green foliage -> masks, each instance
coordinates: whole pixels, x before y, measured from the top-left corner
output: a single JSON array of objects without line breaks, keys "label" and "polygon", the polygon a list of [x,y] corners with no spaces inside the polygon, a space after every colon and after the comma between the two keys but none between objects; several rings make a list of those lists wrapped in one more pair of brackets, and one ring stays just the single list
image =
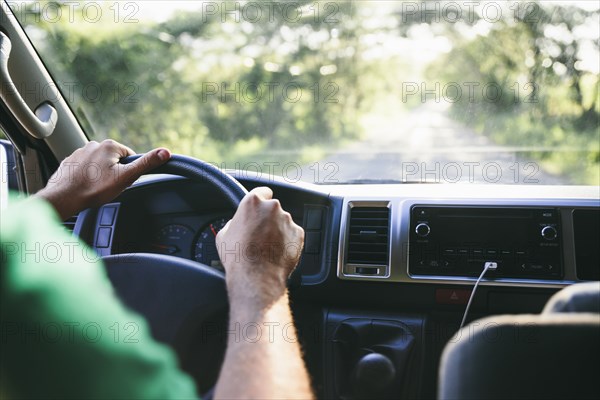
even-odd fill
[{"label": "green foliage", "polygon": [[[357,46],[358,34],[348,22],[354,8],[349,3],[341,2],[337,4],[337,20],[328,22],[326,13],[314,14],[297,21],[283,15],[281,7],[274,7],[272,17],[253,24],[222,22],[221,16],[203,15],[198,12],[179,12],[164,23],[141,23],[110,29],[111,23],[104,21],[87,29],[72,29],[86,22],[81,14],[75,23],[46,24],[36,18],[32,7],[29,30],[41,30],[46,35],[45,52],[54,68],[55,78],[63,88],[78,82],[70,101],[89,135],[98,140],[108,137],[121,141],[142,152],[158,145],[168,146],[176,152],[231,161],[233,145],[241,143],[254,143],[244,147],[249,152],[294,148],[298,153],[316,143],[336,145],[341,139],[360,137],[358,116],[368,100],[368,90],[355,82],[366,67],[357,57],[344,52],[347,46]],[[237,146],[236,156],[244,156],[244,151]]]},{"label": "green foliage", "polygon": [[[598,50],[599,40],[579,39],[578,26],[598,18],[598,12],[554,3],[535,2],[503,4],[505,18],[486,26],[486,17],[477,11],[471,19],[449,24],[452,15],[449,7],[442,16],[431,13],[410,13],[402,2],[377,3],[348,1],[276,3],[262,0],[253,3],[272,13],[256,22],[235,21],[220,14],[179,11],[163,22],[112,23],[114,4],[102,3],[106,18],[91,25],[85,18],[82,4],[76,3],[74,22],[66,19],[51,24],[41,17],[40,5],[32,2],[21,21],[32,35],[43,36],[41,52],[84,127],[92,139],[115,138],[142,152],[156,146],[169,146],[173,151],[228,164],[269,157],[269,161],[302,163],[315,160],[363,136],[364,117],[383,105],[395,112],[421,103],[416,95],[400,102],[398,82],[428,79],[428,87],[458,88],[462,91],[452,99],[451,115],[499,144],[528,148],[521,156],[536,158],[549,170],[569,177],[575,182],[598,183],[600,94],[598,74],[582,68],[583,49]],[[411,66],[411,59],[380,44],[399,35],[416,42],[424,27],[431,36],[442,37],[451,43],[450,51],[433,61],[423,77],[420,65]],[[289,3],[304,11],[301,18],[289,18]],[[53,7],[73,7],[65,2],[52,2]],[[369,56],[373,46],[386,51]],[[551,149],[572,149],[569,155]]]},{"label": "green foliage", "polygon": [[[470,82],[479,85],[470,96],[465,90],[453,105],[451,115],[500,144],[525,148],[540,148],[540,151],[523,150],[518,156],[539,161],[547,171],[567,177],[573,183],[600,185],[600,164],[599,160],[600,134],[599,130],[600,106],[598,95],[599,76],[581,68],[581,49],[584,40],[567,39],[578,36],[574,34],[577,24],[598,14],[572,7],[531,3],[536,6],[523,8],[524,12],[515,19],[509,18],[498,22],[488,34],[479,36],[474,40],[458,42],[451,52],[431,65],[428,72],[430,79],[442,79],[444,84]],[[554,28],[568,33],[565,39],[547,35]],[[499,88],[500,97],[497,91],[487,92],[482,87]],[[598,40],[591,44],[598,49]]]}]

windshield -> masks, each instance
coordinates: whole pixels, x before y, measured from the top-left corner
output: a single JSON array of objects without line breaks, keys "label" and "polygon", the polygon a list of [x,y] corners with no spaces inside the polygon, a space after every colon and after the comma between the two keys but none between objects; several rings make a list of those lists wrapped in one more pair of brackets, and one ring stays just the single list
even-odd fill
[{"label": "windshield", "polygon": [[141,152],[163,145],[178,153],[190,155],[226,168],[245,170],[248,176],[276,174],[291,182],[336,183],[410,182],[536,184],[599,184],[600,156],[599,116],[600,26],[598,1],[480,2],[366,1],[107,1],[9,2],[91,140],[114,138]]}]

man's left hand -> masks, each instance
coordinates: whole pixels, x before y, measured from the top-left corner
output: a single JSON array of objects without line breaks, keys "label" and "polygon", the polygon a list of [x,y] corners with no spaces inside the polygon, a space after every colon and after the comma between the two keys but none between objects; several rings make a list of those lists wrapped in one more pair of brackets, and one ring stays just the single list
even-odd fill
[{"label": "man's left hand", "polygon": [[154,149],[130,164],[124,165],[119,162],[121,158],[135,154],[131,149],[113,140],[105,140],[100,143],[92,141],[62,161],[59,167],[49,180],[46,187],[35,194],[50,202],[63,220],[86,208],[99,206],[112,200],[142,175],[168,161],[171,155],[169,150],[162,148]]}]

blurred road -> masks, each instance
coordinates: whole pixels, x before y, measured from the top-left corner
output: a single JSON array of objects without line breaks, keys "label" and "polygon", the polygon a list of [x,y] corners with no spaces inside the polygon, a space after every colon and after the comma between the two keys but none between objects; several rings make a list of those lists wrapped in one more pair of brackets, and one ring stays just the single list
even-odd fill
[{"label": "blurred road", "polygon": [[524,159],[518,155],[523,149],[498,145],[447,116],[446,111],[447,104],[431,102],[423,105],[409,112],[374,116],[364,122],[368,132],[367,137],[327,156],[317,163],[303,167],[302,180],[318,183],[329,183],[355,181],[369,182],[373,180],[452,183],[465,182],[508,184],[567,184],[564,179],[542,171],[540,166],[533,160]]}]

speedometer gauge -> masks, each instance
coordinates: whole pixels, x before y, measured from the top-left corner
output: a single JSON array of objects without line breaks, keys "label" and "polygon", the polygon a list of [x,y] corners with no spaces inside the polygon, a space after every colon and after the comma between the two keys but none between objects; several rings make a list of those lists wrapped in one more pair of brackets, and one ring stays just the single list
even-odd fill
[{"label": "speedometer gauge", "polygon": [[213,221],[201,230],[194,245],[194,259],[198,262],[212,267],[223,271],[223,269],[217,250],[215,240],[217,234],[225,225],[229,219],[224,217]]},{"label": "speedometer gauge", "polygon": [[194,233],[192,229],[184,225],[178,224],[170,224],[161,228],[154,236],[154,240],[151,246],[153,252],[157,253],[182,257],[189,258],[189,249],[192,242]]}]

